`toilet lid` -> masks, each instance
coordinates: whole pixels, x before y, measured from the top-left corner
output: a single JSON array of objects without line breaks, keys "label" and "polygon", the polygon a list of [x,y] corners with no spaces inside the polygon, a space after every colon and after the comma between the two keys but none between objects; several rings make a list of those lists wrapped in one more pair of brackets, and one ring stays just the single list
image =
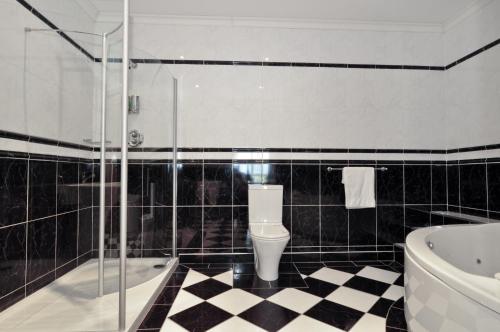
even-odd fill
[{"label": "toilet lid", "polygon": [[259,238],[272,239],[277,239],[288,238],[289,234],[288,230],[281,224],[276,225],[270,224],[250,224],[250,232],[251,236]]}]

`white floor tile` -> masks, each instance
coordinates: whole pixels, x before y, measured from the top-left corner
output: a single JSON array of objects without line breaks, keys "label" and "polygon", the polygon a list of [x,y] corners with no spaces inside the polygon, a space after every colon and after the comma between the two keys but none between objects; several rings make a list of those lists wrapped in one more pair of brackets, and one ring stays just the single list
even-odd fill
[{"label": "white floor tile", "polygon": [[324,281],[332,283],[339,285],[342,285],[354,276],[353,274],[347,273],[342,271],[330,269],[331,268],[324,267],[310,275],[309,277],[315,278]]},{"label": "white floor tile", "polygon": [[226,311],[236,315],[259,303],[263,301],[262,298],[240,289],[233,288],[212,298],[206,301]]},{"label": "white floor tile", "polygon": [[374,295],[346,287],[340,287],[326,297],[327,300],[341,304],[360,311],[367,312],[378,301],[379,297]]},{"label": "white floor tile", "polygon": [[287,288],[273,295],[267,299],[269,301],[294,311],[302,314],[308,310],[323,299],[319,297],[293,288]]},{"label": "white floor tile", "polygon": [[180,289],[168,314],[167,317],[169,317],[186,309],[196,305],[204,301],[200,298],[182,289]]},{"label": "white floor tile", "polygon": [[386,328],[386,324],[385,319],[374,315],[369,314],[365,314],[352,328],[349,332],[385,332]]},{"label": "white floor tile", "polygon": [[384,298],[386,298],[395,301],[399,299],[403,296],[404,292],[404,288],[400,286],[395,285],[391,285],[382,296]]},{"label": "white floor tile", "polygon": [[192,269],[190,269],[187,274],[185,279],[181,287],[184,288],[208,279],[209,279],[209,277]]},{"label": "white floor tile", "polygon": [[334,327],[304,315],[300,315],[295,319],[291,322],[284,326],[279,332],[302,332],[306,331],[323,332],[345,332],[342,330]]},{"label": "white floor tile", "polygon": [[188,330],[184,329],[184,328],[173,321],[167,318],[163,324],[160,330],[160,332],[188,332]]},{"label": "white floor tile", "polygon": [[232,332],[236,331],[241,332],[264,332],[266,331],[257,326],[247,321],[236,316],[235,316],[223,322],[208,330],[208,332]]},{"label": "white floor tile", "polygon": [[368,278],[387,283],[391,284],[396,281],[400,274],[395,272],[389,271],[382,269],[377,268],[375,267],[367,266],[357,273],[358,276],[360,276]]},{"label": "white floor tile", "polygon": [[226,284],[232,287],[233,285],[233,271],[231,270],[220,274],[213,277],[211,278],[217,280]]}]

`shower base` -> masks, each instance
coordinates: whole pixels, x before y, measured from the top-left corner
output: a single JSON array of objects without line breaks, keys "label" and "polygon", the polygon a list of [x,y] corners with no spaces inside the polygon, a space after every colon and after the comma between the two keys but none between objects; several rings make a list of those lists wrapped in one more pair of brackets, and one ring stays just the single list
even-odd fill
[{"label": "shower base", "polygon": [[[64,275],[45,287],[0,313],[0,331],[118,331],[118,291],[119,263],[118,259],[109,259],[105,260],[104,297],[97,297],[97,278],[98,264],[97,260],[93,259]],[[128,258],[127,263],[127,273],[126,330],[135,330],[157,295],[166,282],[178,263],[178,259],[154,258]]]}]

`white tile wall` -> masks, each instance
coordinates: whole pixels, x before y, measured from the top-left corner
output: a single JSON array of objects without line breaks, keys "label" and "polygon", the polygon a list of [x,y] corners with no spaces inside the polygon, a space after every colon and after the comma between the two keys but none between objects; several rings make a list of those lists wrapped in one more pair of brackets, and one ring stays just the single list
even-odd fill
[{"label": "white tile wall", "polygon": [[[82,144],[84,138],[92,137],[92,113],[94,93],[94,63],[89,61],[85,56],[58,35],[51,32],[35,32],[25,33],[24,27],[44,28],[48,27],[14,0],[0,0],[0,39],[2,46],[0,50],[0,99],[3,105],[0,109],[0,129]],[[64,22],[74,22],[69,28],[77,28],[80,22],[83,30],[89,28],[80,17],[80,13],[75,12],[76,6],[63,5],[69,1],[50,1],[52,5],[57,7],[57,12],[50,12]],[[41,12],[44,6],[40,2]],[[49,6],[49,1],[44,2]]]},{"label": "white tile wall", "polygon": [[[496,46],[456,66],[445,72],[445,87],[446,95],[445,99],[447,127],[447,144],[448,148],[464,147],[500,143],[500,132],[497,127],[500,122],[500,61],[500,46]],[[491,1],[488,5],[450,28],[444,35],[444,46],[447,61],[455,60],[495,40],[500,38],[500,1]]]}]

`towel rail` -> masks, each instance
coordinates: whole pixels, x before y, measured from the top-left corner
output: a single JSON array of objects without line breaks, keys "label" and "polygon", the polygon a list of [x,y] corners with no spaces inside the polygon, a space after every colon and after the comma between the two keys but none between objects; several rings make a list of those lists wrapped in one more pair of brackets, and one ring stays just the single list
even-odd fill
[{"label": "towel rail", "polygon": [[[337,168],[331,167],[327,167],[327,171],[330,172],[336,170],[343,170],[343,168]],[[375,167],[375,170],[383,171],[387,171],[389,169],[386,167]]]}]

